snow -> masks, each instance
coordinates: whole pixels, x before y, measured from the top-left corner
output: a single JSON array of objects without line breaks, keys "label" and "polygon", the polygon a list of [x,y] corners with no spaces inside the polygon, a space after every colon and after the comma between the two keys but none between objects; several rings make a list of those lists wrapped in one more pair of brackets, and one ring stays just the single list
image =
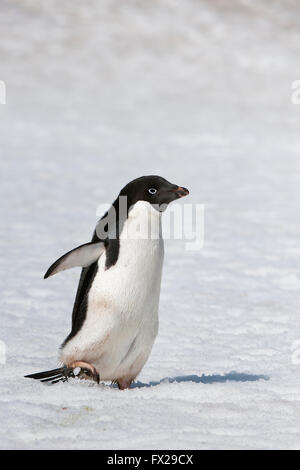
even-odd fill
[{"label": "snow", "polygon": [[[1,300],[1,359],[5,343],[7,360],[0,362],[0,447],[30,449],[149,449],[300,448],[300,368],[299,359],[300,321],[299,204],[300,200],[299,119],[300,107],[291,103],[292,81],[299,79],[300,32],[297,24],[300,8],[298,1],[236,0],[229,2],[202,0],[146,2],[104,0],[35,2],[31,0],[3,0],[0,21],[1,78],[6,84],[6,105],[0,105],[1,146]],[[183,240],[167,240],[160,309],[160,331],[152,353],[133,390],[119,392],[118,388],[75,381],[50,387],[24,378],[25,374],[56,367],[58,346],[69,332],[71,312],[79,271],[74,269],[43,281],[45,271],[59,255],[91,238],[98,205],[111,202],[125,183],[139,175],[155,173],[190,189],[189,203],[205,203],[205,243],[201,251],[187,251]]]}]

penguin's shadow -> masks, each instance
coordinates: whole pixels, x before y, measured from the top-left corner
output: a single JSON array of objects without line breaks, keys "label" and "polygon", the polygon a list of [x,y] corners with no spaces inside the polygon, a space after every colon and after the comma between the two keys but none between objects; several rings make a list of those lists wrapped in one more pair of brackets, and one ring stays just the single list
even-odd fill
[{"label": "penguin's shadow", "polygon": [[154,381],[147,383],[139,382],[139,381],[132,384],[131,388],[140,388],[157,386],[162,384],[171,383],[176,383],[189,382],[207,384],[221,383],[230,382],[251,382],[261,380],[269,380],[269,376],[262,375],[248,374],[233,371],[223,375],[191,375],[172,377],[168,377],[164,378],[159,381]]}]

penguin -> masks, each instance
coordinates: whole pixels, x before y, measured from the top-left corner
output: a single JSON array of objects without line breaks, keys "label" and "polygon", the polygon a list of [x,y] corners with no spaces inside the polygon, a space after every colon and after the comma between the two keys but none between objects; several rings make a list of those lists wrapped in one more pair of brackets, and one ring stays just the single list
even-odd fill
[{"label": "penguin", "polygon": [[120,390],[129,388],[141,371],[149,356],[158,332],[158,313],[164,250],[161,226],[161,217],[168,204],[189,194],[186,188],[173,184],[162,177],[152,175],[139,177],[130,182],[122,189],[110,208],[98,222],[91,241],[73,249],[62,256],[50,266],[43,278],[48,278],[60,272],[77,266],[82,268],[73,309],[71,331],[62,344],[59,351],[59,360],[62,366],[52,370],[28,375],[24,377],[54,383],[68,380],[71,376],[96,381],[110,381],[117,384]]}]

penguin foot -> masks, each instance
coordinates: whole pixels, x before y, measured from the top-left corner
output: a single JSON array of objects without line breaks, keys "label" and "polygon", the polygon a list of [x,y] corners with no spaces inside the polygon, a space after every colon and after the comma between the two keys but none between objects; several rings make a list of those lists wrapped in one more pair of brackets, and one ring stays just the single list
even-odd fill
[{"label": "penguin foot", "polygon": [[[99,374],[94,366],[86,362],[82,361],[73,361],[67,368],[72,369],[75,376],[81,379],[91,379],[95,381],[96,381],[98,385],[100,382],[100,378]],[[76,373],[77,368],[81,369]]]},{"label": "penguin foot", "polygon": [[121,378],[116,380],[118,387],[120,390],[129,389],[133,381],[133,379],[127,379]]}]

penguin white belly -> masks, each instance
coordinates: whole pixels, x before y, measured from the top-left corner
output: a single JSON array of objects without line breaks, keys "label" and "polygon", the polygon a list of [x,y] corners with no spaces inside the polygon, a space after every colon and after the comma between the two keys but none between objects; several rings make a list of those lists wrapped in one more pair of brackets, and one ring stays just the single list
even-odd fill
[{"label": "penguin white belly", "polygon": [[[102,380],[115,380],[119,378],[134,379],[143,367],[151,351],[158,329],[158,312],[163,256],[163,242],[161,235],[160,214],[149,204],[145,202],[139,202],[134,206],[125,223],[120,238],[120,249],[117,263],[109,268],[105,269],[106,257],[105,253],[98,261],[98,271],[94,279],[88,295],[88,302],[86,318],[79,332],[64,347],[61,352],[61,360],[66,364],[78,360],[85,361],[94,365],[99,373]],[[147,239],[143,230],[135,239],[128,232],[138,222],[145,227],[150,218],[152,223],[152,233],[156,239]]]}]

